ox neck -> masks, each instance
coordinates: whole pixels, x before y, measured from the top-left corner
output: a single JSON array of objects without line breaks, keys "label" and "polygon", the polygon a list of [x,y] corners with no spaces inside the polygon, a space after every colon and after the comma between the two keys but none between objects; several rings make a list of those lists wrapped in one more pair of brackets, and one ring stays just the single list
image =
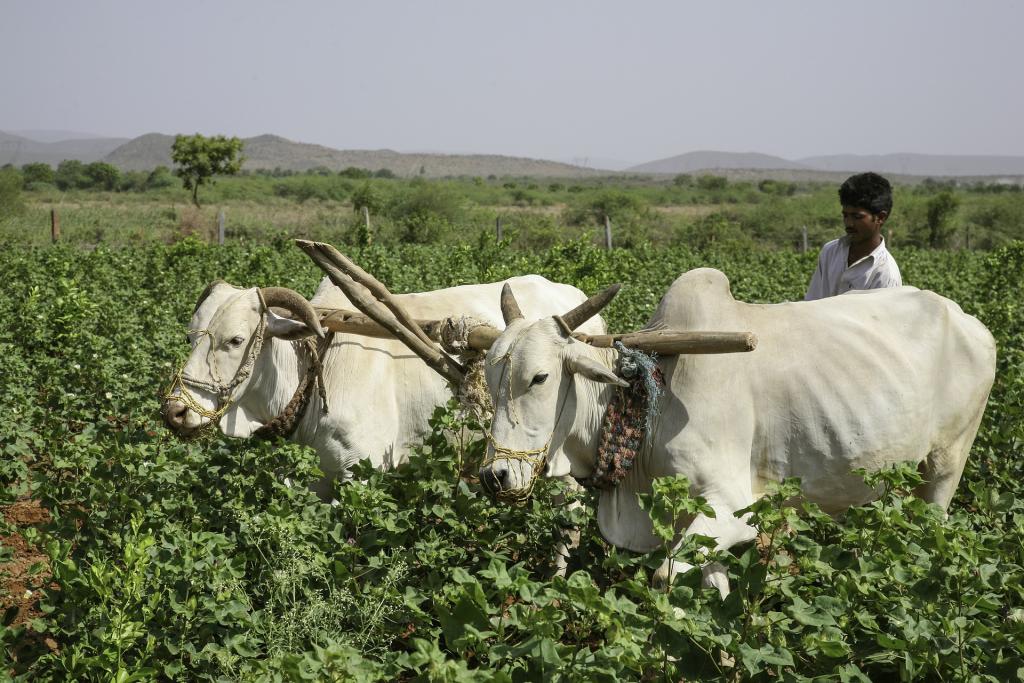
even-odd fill
[{"label": "ox neck", "polygon": [[293,343],[272,337],[267,343],[257,362],[257,369],[248,388],[240,402],[254,418],[265,424],[278,416],[285,408],[293,396],[309,361],[300,358]]},{"label": "ox neck", "polygon": [[[569,460],[573,477],[581,478],[589,476],[596,461],[601,435],[601,426],[606,410],[614,395],[616,388],[612,385],[597,382],[576,373],[572,378],[574,389],[572,393],[574,400],[572,423],[561,448]],[[615,359],[615,352],[611,350],[597,349],[587,346],[584,352],[608,367],[613,367]]]}]

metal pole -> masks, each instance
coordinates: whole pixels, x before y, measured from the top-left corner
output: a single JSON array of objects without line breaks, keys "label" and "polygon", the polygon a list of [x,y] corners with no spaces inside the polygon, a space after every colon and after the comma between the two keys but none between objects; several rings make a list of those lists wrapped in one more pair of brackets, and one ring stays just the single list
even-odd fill
[{"label": "metal pole", "polygon": [[225,241],[225,214],[222,208],[218,213],[218,244],[222,246]]},{"label": "metal pole", "polygon": [[605,215],[605,243],[607,251],[612,249],[612,231],[611,222],[609,216]]},{"label": "metal pole", "polygon": [[806,226],[802,226],[802,252],[805,253],[808,251],[808,232]]},{"label": "metal pole", "polygon": [[60,238],[60,221],[58,212],[56,208],[51,208],[51,237],[52,243],[57,243]]}]

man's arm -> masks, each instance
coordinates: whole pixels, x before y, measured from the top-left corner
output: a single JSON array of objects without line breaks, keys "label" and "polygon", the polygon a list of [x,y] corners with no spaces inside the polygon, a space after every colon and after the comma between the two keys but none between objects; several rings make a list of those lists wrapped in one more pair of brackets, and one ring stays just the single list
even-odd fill
[{"label": "man's arm", "polygon": [[828,296],[825,287],[825,279],[823,269],[823,265],[824,249],[819,255],[817,265],[807,290],[804,300],[809,301],[824,298]]}]

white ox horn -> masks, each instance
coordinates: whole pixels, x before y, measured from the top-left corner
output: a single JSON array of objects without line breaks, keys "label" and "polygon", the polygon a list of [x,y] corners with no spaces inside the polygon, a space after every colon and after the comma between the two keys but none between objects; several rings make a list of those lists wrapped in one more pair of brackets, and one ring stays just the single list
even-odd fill
[{"label": "white ox horn", "polygon": [[323,338],[325,334],[320,322],[319,316],[308,301],[301,295],[292,289],[281,287],[265,287],[260,289],[260,293],[265,304],[268,308],[275,307],[286,310],[302,322],[319,337]]},{"label": "white ox horn", "polygon": [[512,291],[510,284],[506,281],[502,289],[500,297],[500,307],[506,327],[512,322],[523,318],[524,317]]},{"label": "white ox horn", "polygon": [[560,325],[564,325],[563,330],[568,336],[574,330],[599,312],[610,303],[620,290],[622,285],[617,283],[594,295],[567,313],[556,318]]}]

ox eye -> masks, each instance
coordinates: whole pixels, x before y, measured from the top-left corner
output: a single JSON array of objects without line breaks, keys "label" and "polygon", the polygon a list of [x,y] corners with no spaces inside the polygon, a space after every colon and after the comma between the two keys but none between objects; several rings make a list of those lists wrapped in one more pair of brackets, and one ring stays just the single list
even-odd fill
[{"label": "ox eye", "polygon": [[236,336],[229,340],[228,344],[232,347],[237,347],[241,345],[244,341],[244,337],[240,335]]},{"label": "ox eye", "polygon": [[548,373],[538,373],[533,379],[530,386],[538,385],[542,384],[546,381],[548,377]]}]

